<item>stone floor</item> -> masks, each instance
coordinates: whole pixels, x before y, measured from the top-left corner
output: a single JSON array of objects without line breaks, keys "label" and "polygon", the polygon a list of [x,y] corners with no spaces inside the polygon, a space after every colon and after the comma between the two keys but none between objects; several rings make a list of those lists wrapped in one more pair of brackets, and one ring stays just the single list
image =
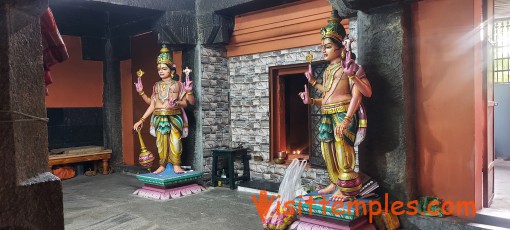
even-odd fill
[{"label": "stone floor", "polygon": [[[156,201],[138,197],[131,194],[142,185],[134,176],[117,173],[105,176],[99,175],[92,177],[80,176],[63,182],[65,229],[72,229],[226,229],[261,229],[260,220],[255,207],[251,199],[252,194],[226,188],[210,188],[202,193],[168,201]],[[510,217],[510,168],[510,161],[496,160],[495,173],[495,197],[491,208],[482,210],[475,220],[482,225],[466,223],[450,223],[432,218],[418,217],[411,221],[415,228],[430,227],[436,226],[442,229],[491,229],[510,228],[508,217]],[[490,225],[497,228],[486,227]]]},{"label": "stone floor", "polygon": [[494,200],[490,208],[507,212],[510,217],[510,161],[506,161],[498,159],[495,162],[495,193]]},{"label": "stone floor", "polygon": [[491,208],[484,208],[478,211],[475,220],[478,224],[479,223],[486,225],[496,226],[508,229],[510,228],[510,165],[510,161],[505,161],[498,158],[495,162],[495,172],[494,195],[494,199],[490,207]]},{"label": "stone floor", "polygon": [[143,185],[133,176],[115,173],[107,176],[99,175],[91,177],[80,176],[63,181],[64,209],[65,226],[66,230],[79,229],[196,229],[261,229],[261,222],[251,198],[252,194],[224,188],[210,188],[202,193],[168,201],[156,201],[138,197],[130,194]]}]

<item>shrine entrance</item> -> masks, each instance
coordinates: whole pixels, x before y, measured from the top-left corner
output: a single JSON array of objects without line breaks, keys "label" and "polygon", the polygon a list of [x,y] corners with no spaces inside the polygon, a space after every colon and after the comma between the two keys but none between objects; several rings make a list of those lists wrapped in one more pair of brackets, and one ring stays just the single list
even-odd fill
[{"label": "shrine entrance", "polygon": [[487,165],[484,172],[484,202],[483,204],[485,208],[489,207],[494,210],[510,212],[510,203],[508,200],[508,175],[510,175],[510,146],[507,141],[509,137],[508,129],[510,125],[508,118],[510,111],[510,75],[510,8],[500,1],[495,1],[495,5],[487,7],[490,16],[492,10],[494,15],[494,21],[489,24],[492,31],[488,31],[492,37],[489,42],[488,49],[488,59],[492,59],[488,63],[487,69],[488,81],[488,105],[492,110],[492,116],[488,116],[488,121],[493,123],[489,123],[488,132],[489,138],[487,160],[483,163]]},{"label": "shrine entrance", "polygon": [[[311,166],[326,168],[324,160],[322,156],[318,134],[321,115],[319,106],[310,106],[303,104],[302,100],[297,94],[304,91],[304,85],[307,85],[309,92],[311,98],[319,98],[322,93],[309,84],[304,74],[308,69],[308,64],[297,64],[270,68],[270,131],[270,159],[273,160],[279,157],[279,152],[286,152],[287,158],[287,165],[292,159],[297,158],[309,160]],[[321,61],[312,63],[313,75],[320,82],[322,82],[322,75],[328,63]]]},{"label": "shrine entrance", "polygon": [[278,153],[283,151],[287,154],[287,164],[294,158],[309,159],[311,138],[310,129],[310,110],[309,106],[304,104],[298,94],[304,91],[304,85],[308,84],[307,80],[304,73],[307,69],[307,65],[296,65],[292,66],[276,67],[270,71],[271,75],[270,84],[270,95],[271,105],[270,109],[271,129],[271,151],[270,158],[275,159],[279,157]]}]

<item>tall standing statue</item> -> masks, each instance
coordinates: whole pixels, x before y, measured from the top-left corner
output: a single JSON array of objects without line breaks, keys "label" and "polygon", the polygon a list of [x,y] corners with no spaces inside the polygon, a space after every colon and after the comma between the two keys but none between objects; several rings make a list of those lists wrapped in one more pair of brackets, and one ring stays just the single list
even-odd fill
[{"label": "tall standing statue", "polygon": [[319,138],[323,157],[326,163],[331,184],[318,192],[320,194],[333,194],[331,199],[335,201],[343,201],[355,198],[361,188],[361,177],[354,171],[355,161],[354,145],[359,143],[356,139],[360,126],[363,130],[366,126],[366,120],[360,118],[358,114],[363,96],[370,97],[372,93],[370,84],[361,67],[354,62],[354,55],[350,50],[350,40],[346,39],[346,31],[340,23],[338,13],[335,9],[326,26],[321,29],[322,41],[322,52],[325,60],[329,61],[329,65],[324,72],[322,84],[317,82],[312,73],[311,65],[305,74],[310,84],[322,92],[322,96],[318,98],[310,98],[307,86],[305,84],[305,91],[299,94],[305,104],[320,106],[322,115],[319,131]]},{"label": "tall standing statue", "polygon": [[152,173],[158,174],[164,171],[167,163],[172,163],[175,173],[183,173],[184,171],[181,166],[182,143],[181,138],[187,137],[188,125],[186,115],[184,109],[189,103],[193,104],[195,99],[192,92],[193,84],[189,77],[189,69],[185,70],[187,80],[183,83],[174,79],[176,68],[168,49],[163,45],[160,55],[157,58],[157,69],[161,80],[155,83],[151,97],[148,97],[143,91],[143,86],[139,77],[138,83],[135,83],[136,89],[146,102],[150,105],[139,121],[134,124],[134,130],[139,131],[142,127],[145,120],[150,116],[150,130],[152,135],[156,136],[156,142],[160,159],[159,164],[159,168]]}]

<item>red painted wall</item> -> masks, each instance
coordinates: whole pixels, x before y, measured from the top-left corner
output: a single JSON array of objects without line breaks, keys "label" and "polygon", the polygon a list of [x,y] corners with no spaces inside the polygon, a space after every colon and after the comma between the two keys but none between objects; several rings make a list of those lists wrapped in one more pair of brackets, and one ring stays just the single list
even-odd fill
[{"label": "red painted wall", "polygon": [[484,112],[480,105],[482,101],[481,68],[481,46],[479,25],[481,20],[481,0],[437,0],[435,1],[421,1],[413,4],[412,10],[414,43],[415,86],[416,100],[415,106],[416,112],[416,131],[418,186],[420,195],[433,195],[447,200],[458,201],[476,201],[477,208],[481,208],[481,158],[484,151],[483,127]]},{"label": "red painted wall", "polygon": [[102,62],[98,61],[88,61],[82,60],[82,50],[80,37],[63,36],[69,55],[69,59],[62,63],[54,65],[51,69],[53,84],[49,85],[49,96],[46,97],[46,107],[102,107],[103,75]]}]

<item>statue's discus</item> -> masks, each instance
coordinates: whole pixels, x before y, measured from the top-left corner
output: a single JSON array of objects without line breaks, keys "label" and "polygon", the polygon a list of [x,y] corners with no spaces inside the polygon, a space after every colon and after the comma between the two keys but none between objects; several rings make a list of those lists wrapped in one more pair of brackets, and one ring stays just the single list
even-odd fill
[{"label": "statue's discus", "polygon": [[311,63],[313,59],[313,57],[311,53],[309,51],[308,54],[307,53],[306,58],[307,62],[311,64]]},{"label": "statue's discus", "polygon": [[144,73],[140,68],[136,73],[139,79],[140,78],[143,76]]}]

